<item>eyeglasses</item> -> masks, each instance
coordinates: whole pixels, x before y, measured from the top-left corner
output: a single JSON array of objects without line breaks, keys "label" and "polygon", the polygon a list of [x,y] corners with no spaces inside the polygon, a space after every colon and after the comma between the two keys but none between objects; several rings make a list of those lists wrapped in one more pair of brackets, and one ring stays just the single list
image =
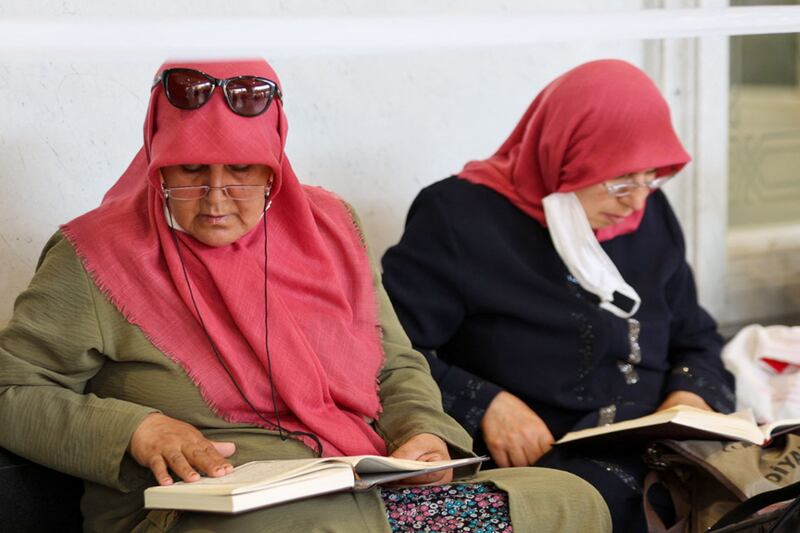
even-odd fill
[{"label": "eyeglasses", "polygon": [[168,101],[177,108],[188,110],[198,109],[208,102],[217,86],[221,87],[229,108],[238,115],[249,117],[260,115],[266,111],[275,97],[282,101],[282,94],[275,81],[256,76],[241,76],[223,79],[219,79],[197,70],[186,68],[172,68],[160,72],[154,80],[151,90],[162,83]]},{"label": "eyeglasses", "polygon": [[226,197],[236,201],[241,201],[252,200],[268,196],[271,189],[271,185],[229,185],[218,187],[213,187],[205,185],[201,186],[186,186],[168,187],[162,183],[162,189],[165,199],[182,200],[196,200],[207,197],[211,190],[216,189],[222,190]]},{"label": "eyeglasses", "polygon": [[610,195],[616,197],[623,197],[631,195],[637,188],[646,188],[652,191],[658,189],[671,179],[671,176],[666,176],[648,180],[643,183],[639,183],[631,179],[618,183],[604,183],[604,185]]}]

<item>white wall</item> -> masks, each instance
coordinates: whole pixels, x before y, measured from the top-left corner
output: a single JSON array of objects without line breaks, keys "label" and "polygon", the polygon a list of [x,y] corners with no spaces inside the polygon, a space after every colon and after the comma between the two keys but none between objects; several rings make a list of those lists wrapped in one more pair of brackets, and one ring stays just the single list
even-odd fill
[{"label": "white wall", "polygon": [[[419,188],[459,170],[468,159],[488,157],[507,136],[530,101],[548,81],[570,67],[592,58],[617,57],[642,65],[644,47],[640,41],[548,44],[522,47],[442,49],[386,54],[355,53],[343,56],[324,54],[271,54],[269,49],[252,51],[269,59],[282,78],[290,130],[287,151],[301,180],[337,191],[358,209],[374,252],[379,255],[400,237],[406,210]],[[142,123],[152,77],[162,57],[127,54],[123,57],[60,54],[56,56],[0,57],[0,325],[10,317],[14,298],[31,278],[40,249],[58,225],[96,206],[103,194],[121,174],[141,144]],[[160,2],[4,0],[0,8],[0,20],[18,17],[86,21],[95,16],[160,18],[219,15],[285,17],[349,17],[432,14],[505,15],[608,9],[638,9],[639,0],[573,0],[554,3],[542,0],[466,1],[408,0],[404,2],[364,0],[321,1],[286,0],[265,5],[265,1],[221,2],[206,0]]]}]

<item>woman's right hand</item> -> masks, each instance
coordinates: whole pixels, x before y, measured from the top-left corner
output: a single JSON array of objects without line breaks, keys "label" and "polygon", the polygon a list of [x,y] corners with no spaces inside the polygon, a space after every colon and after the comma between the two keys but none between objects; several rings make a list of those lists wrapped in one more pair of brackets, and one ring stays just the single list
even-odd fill
[{"label": "woman's right hand", "polygon": [[489,405],[481,421],[481,428],[484,440],[495,463],[500,467],[521,466],[529,466],[534,463],[551,448],[554,441],[553,436],[542,419],[521,400],[512,394],[501,390]]},{"label": "woman's right hand", "polygon": [[235,444],[231,442],[217,442],[206,439],[202,433],[191,425],[158,413],[152,413],[145,418],[134,432],[129,443],[128,452],[139,464],[150,469],[160,485],[170,485],[174,482],[167,469],[171,470],[184,481],[190,482],[200,480],[199,470],[211,477],[220,477],[233,471],[233,466],[225,458],[231,456],[235,451]]}]

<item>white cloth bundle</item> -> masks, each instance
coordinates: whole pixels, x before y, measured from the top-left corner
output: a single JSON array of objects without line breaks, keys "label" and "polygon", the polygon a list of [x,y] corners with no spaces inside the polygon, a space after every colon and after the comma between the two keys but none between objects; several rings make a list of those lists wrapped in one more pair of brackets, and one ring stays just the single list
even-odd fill
[{"label": "white cloth bundle", "polygon": [[778,326],[765,327],[755,324],[743,328],[723,349],[722,358],[726,368],[736,376],[737,410],[751,408],[760,424],[788,418],[800,418],[800,327]]}]

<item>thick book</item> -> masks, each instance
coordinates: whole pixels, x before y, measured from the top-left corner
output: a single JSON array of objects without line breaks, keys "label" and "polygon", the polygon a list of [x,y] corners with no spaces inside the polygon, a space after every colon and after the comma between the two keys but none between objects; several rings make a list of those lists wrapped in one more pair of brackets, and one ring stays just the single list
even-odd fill
[{"label": "thick book", "polygon": [[786,419],[759,426],[755,422],[751,412],[724,414],[681,405],[635,419],[571,432],[556,442],[556,445],[592,446],[630,444],[662,439],[687,440],[727,440],[744,441],[763,446],[769,443],[773,437],[800,428],[800,419]]},{"label": "thick book", "polygon": [[445,461],[425,462],[367,455],[363,456],[335,457],[312,459],[256,461],[243,464],[235,468],[231,474],[216,478],[204,477],[194,483],[178,482],[172,485],[150,487],[144,491],[145,509],[168,509],[226,513],[234,513],[333,492],[368,490],[374,486],[445,469],[456,468],[484,461],[487,457],[475,457]]}]

